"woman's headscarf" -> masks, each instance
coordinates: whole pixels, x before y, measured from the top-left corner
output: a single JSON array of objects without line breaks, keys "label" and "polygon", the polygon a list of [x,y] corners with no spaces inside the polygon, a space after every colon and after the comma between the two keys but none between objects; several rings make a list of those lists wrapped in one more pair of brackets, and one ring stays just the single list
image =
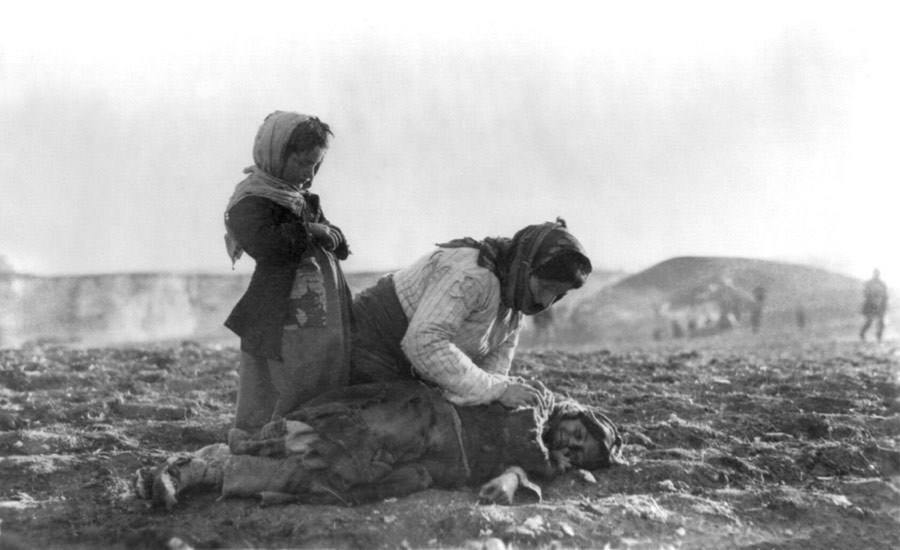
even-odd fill
[{"label": "woman's headscarf", "polygon": [[446,248],[471,247],[479,250],[478,264],[492,271],[499,278],[501,289],[501,300],[504,306],[529,315],[539,312],[542,306],[536,304],[530,290],[529,279],[535,270],[562,255],[569,261],[577,261],[587,269],[580,274],[585,278],[591,272],[591,263],[579,241],[568,231],[564,220],[557,217],[557,221],[527,226],[515,234],[513,238],[486,238],[480,241],[468,237],[437,245]]},{"label": "woman's headscarf", "polygon": [[226,230],[225,241],[228,254],[234,264],[242,255],[243,249],[236,239],[228,225],[228,213],[233,206],[248,196],[257,196],[265,198],[284,206],[300,217],[306,205],[308,183],[301,185],[288,182],[280,178],[284,169],[287,147],[294,131],[299,125],[313,117],[293,112],[275,111],[266,117],[255,138],[253,150],[254,165],[245,168],[243,172],[249,175],[237,185],[229,201],[225,211],[225,222]]}]

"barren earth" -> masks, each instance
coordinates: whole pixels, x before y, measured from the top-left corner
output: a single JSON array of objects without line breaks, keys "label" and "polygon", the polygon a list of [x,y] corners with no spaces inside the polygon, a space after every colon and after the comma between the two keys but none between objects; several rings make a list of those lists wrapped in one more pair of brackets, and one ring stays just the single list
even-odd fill
[{"label": "barren earth", "polygon": [[846,549],[900,547],[900,386],[900,353],[894,345],[851,342],[757,339],[747,337],[632,349],[570,352],[549,348],[518,353],[512,374],[541,379],[549,388],[606,410],[625,433],[627,465],[593,472],[571,472],[544,486],[542,502],[520,493],[514,506],[478,504],[476,490],[434,490],[356,507],[291,505],[264,506],[252,499],[222,499],[210,491],[190,492],[172,512],[154,509],[133,496],[132,473],[176,453],[224,441],[236,397],[237,348],[195,342],[88,349],[58,344],[38,344],[0,351],[0,541],[2,548],[643,548]]}]

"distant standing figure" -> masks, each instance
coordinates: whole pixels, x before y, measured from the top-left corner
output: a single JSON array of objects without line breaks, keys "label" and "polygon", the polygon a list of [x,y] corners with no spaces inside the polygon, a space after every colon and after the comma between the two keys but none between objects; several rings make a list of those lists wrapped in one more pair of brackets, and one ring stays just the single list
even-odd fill
[{"label": "distant standing figure", "polygon": [[880,278],[880,270],[874,269],[872,278],[865,284],[864,291],[864,300],[862,310],[865,320],[860,332],[860,339],[865,341],[866,333],[874,321],[875,325],[876,337],[879,342],[881,341],[884,327],[884,317],[886,312],[888,296],[886,284]]},{"label": "distant standing figure", "polygon": [[766,288],[760,285],[755,287],[752,292],[754,301],[751,307],[751,327],[753,334],[757,333],[761,324],[762,311],[766,295]]},{"label": "distant standing figure", "polygon": [[805,329],[807,319],[805,310],[802,305],[797,305],[795,312],[795,318],[797,326],[801,331]]}]

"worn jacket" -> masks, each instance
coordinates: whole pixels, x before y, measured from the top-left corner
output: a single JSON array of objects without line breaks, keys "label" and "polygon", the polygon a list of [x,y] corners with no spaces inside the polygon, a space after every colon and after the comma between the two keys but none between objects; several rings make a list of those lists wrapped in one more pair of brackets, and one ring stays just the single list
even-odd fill
[{"label": "worn jacket", "polygon": [[[225,322],[225,326],[241,337],[241,349],[247,353],[273,359],[281,359],[282,331],[289,314],[289,298],[297,269],[305,252],[316,245],[306,228],[306,223],[329,223],[323,214],[318,195],[309,193],[302,218],[287,208],[265,198],[252,196],[243,199],[230,209],[227,223],[245,251],[256,261],[256,267],[247,290]],[[345,260],[350,252],[343,236],[340,244],[332,254],[338,260]],[[347,290],[346,303],[350,303],[351,298]]]},{"label": "worn jacket", "polygon": [[565,418],[579,417],[607,453],[597,467],[608,467],[618,455],[623,443],[614,424],[602,414],[598,417],[586,407],[558,398],[546,391],[541,405],[510,410],[499,404],[458,407],[443,399],[437,390],[413,381],[356,385],[332,390],[310,401],[285,417],[266,425],[256,436],[230,437],[230,454],[222,486],[224,496],[250,496],[268,492],[297,495],[300,499],[314,501],[316,494],[337,496],[339,502],[350,503],[404,495],[433,486],[449,488],[483,483],[515,466],[542,479],[550,479],[555,472],[544,436],[549,428]]}]

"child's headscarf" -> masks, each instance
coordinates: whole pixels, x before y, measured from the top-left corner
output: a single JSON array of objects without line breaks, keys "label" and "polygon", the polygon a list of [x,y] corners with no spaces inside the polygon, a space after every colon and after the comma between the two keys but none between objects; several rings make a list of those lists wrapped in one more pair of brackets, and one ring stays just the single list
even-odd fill
[{"label": "child's headscarf", "polygon": [[621,450],[624,444],[616,426],[607,416],[597,409],[583,405],[571,399],[566,399],[555,404],[544,432],[545,436],[553,432],[562,420],[576,419],[581,421],[589,432],[599,443],[600,455],[593,462],[581,465],[585,468],[590,470],[622,463]]},{"label": "child's headscarf", "polygon": [[489,269],[498,277],[501,287],[501,299],[504,306],[529,315],[540,312],[542,306],[536,303],[530,291],[529,278],[535,269],[562,255],[574,262],[577,257],[588,269],[578,275],[585,279],[591,271],[591,263],[579,241],[568,231],[564,220],[557,217],[557,221],[528,226],[517,232],[513,238],[486,238],[481,241],[468,237],[437,245],[446,248],[471,247],[479,250],[478,264]]},{"label": "child's headscarf", "polygon": [[301,186],[286,181],[280,178],[284,168],[287,146],[296,127],[313,117],[293,112],[275,111],[267,116],[258,131],[254,142],[253,153],[254,165],[246,168],[242,171],[249,175],[237,185],[226,207],[225,216],[226,233],[225,237],[226,249],[233,263],[241,257],[243,250],[228,226],[228,213],[233,206],[248,196],[257,196],[266,198],[283,206],[300,216],[305,208],[308,184]]}]

